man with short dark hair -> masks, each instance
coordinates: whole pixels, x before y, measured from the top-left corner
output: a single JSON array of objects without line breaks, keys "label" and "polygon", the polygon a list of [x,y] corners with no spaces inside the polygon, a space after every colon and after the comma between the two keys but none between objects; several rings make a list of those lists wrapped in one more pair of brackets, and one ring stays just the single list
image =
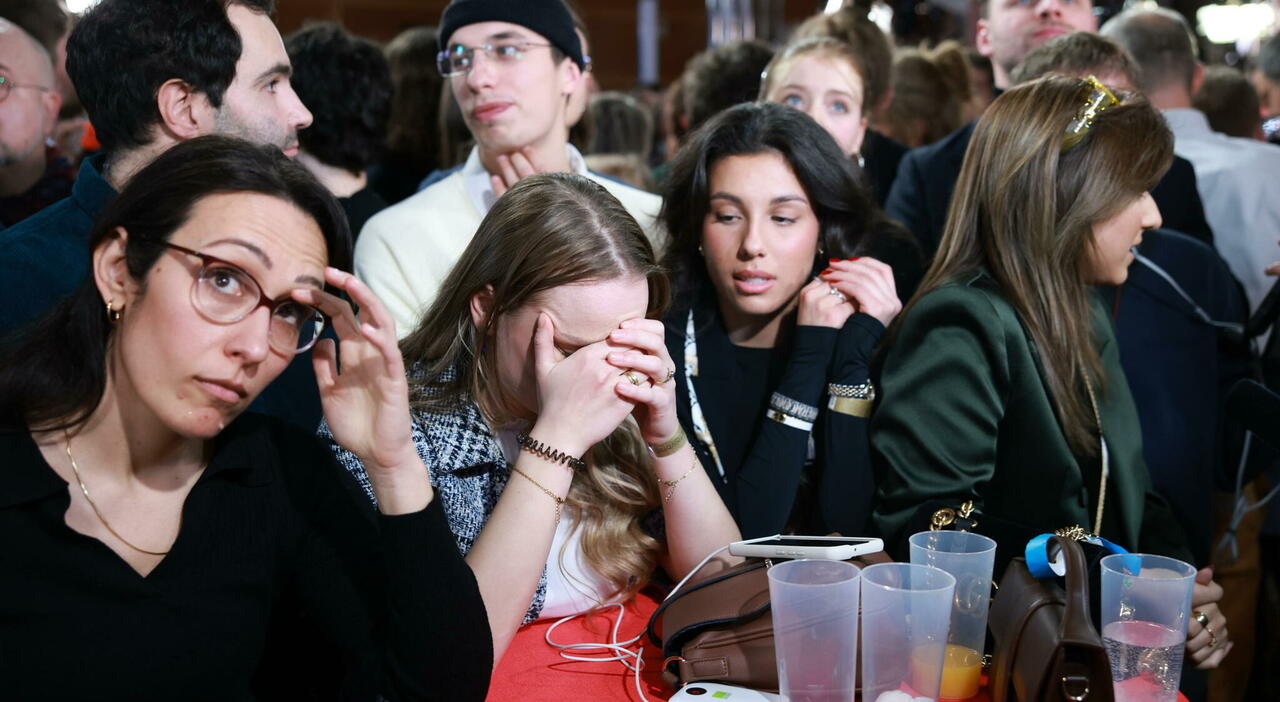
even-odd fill
[{"label": "man with short dark hair", "polygon": [[291,64],[269,14],[274,9],[272,0],[103,0],[84,16],[68,41],[68,71],[96,129],[103,153],[83,163],[71,196],[0,234],[0,275],[10,293],[0,309],[0,332],[12,330],[34,319],[81,285],[88,273],[86,243],[95,216],[130,176],[170,146],[202,134],[221,133],[279,146],[290,154],[296,153],[298,129],[310,123],[311,116],[290,88]]},{"label": "man with short dark hair", "polygon": [[388,63],[381,50],[370,41],[351,35],[335,23],[322,23],[309,26],[288,36],[286,45],[294,70],[292,83],[298,95],[313,113],[313,123],[299,133],[300,149],[297,160],[338,198],[346,214],[353,234],[357,234],[369,218],[389,205],[369,184],[367,169],[381,154],[391,110],[392,85]]},{"label": "man with short dark hair", "polygon": [[1129,50],[1142,68],[1141,88],[1155,107],[1161,109],[1175,137],[1175,153],[1194,164],[1207,218],[1217,235],[1215,245],[1245,289],[1250,309],[1255,309],[1274,283],[1263,272],[1274,259],[1275,238],[1280,229],[1280,147],[1251,139],[1236,138],[1213,132],[1204,114],[1192,106],[1192,97],[1198,90],[1203,74],[1191,29],[1181,15],[1168,9],[1129,10],[1110,20],[1101,32]]},{"label": "man with short dark hair", "polygon": [[[90,258],[86,245],[95,218],[128,179],[162,152],[181,141],[208,134],[222,134],[281,147],[289,156],[297,153],[297,131],[311,123],[311,116],[291,88],[289,59],[272,19],[274,0],[102,0],[84,15],[68,40],[68,71],[95,127],[104,151],[82,163],[70,196],[0,233],[0,280],[5,282],[6,297],[0,308],[0,335],[21,329],[80,287],[88,277]],[[322,415],[309,353],[299,354],[282,375],[257,399],[253,408],[313,430]]]},{"label": "man with short dark hair", "polygon": [[586,62],[571,14],[562,0],[454,0],[444,11],[440,27],[440,70],[449,79],[454,98],[476,143],[465,163],[414,195],[371,218],[358,239],[355,254],[356,273],[379,296],[395,318],[400,336],[410,334],[495,200],[523,176],[536,172],[572,172],[594,180],[616,197],[654,241],[658,236],[661,198],[588,171],[582,155],[568,142],[570,98],[581,86]]}]

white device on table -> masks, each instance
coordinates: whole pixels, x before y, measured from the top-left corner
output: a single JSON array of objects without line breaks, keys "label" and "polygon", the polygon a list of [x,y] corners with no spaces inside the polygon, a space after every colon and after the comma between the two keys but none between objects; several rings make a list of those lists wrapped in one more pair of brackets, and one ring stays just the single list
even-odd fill
[{"label": "white device on table", "polygon": [[722,701],[735,702],[782,702],[782,697],[778,694],[757,691],[735,686],[713,683],[696,682],[687,684],[673,696],[669,698],[670,702],[718,702]]},{"label": "white device on table", "polygon": [[729,547],[729,553],[736,556],[770,558],[847,560],[858,556],[883,551],[883,542],[880,538],[863,537],[774,535],[731,543]]}]

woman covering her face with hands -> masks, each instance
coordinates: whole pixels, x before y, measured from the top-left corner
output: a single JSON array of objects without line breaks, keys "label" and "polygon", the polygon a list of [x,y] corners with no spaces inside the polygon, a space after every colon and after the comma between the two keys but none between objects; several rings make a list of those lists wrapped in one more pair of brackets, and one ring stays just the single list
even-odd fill
[{"label": "woman covering her face with hands", "polygon": [[804,113],[773,103],[740,105],[718,115],[693,135],[674,160],[665,197],[664,221],[673,239],[667,258],[681,301],[666,317],[668,351],[675,360],[680,422],[697,447],[712,480],[747,538],[793,529],[808,533],[864,534],[875,486],[869,467],[866,423],[875,394],[868,381],[872,352],[882,332],[901,308],[894,285],[897,269],[919,265],[909,257],[894,267],[872,257],[875,251],[911,251],[897,245],[893,229],[855,181],[850,161],[825,130]]},{"label": "woman covering her face with hands", "polygon": [[[709,553],[739,538],[739,533],[682,434],[676,417],[672,362],[663,343],[663,324],[655,319],[668,300],[669,286],[639,225],[608,192],[585,178],[564,173],[525,177],[494,204],[416,331],[402,341],[412,392],[412,436],[418,452],[431,471],[460,550],[477,575],[499,658],[522,623],[579,613],[632,596],[660,564],[673,579],[683,577]],[[365,481],[363,458],[335,444],[340,461]]]},{"label": "woman covering her face with hands", "polygon": [[[350,241],[341,209],[320,184],[277,150],[223,137],[203,137],[175,146],[137,174],[100,217],[90,240],[92,277],[71,298],[0,347],[0,445],[6,458],[0,481],[0,623],[0,677],[14,699],[246,700],[250,699],[479,700],[485,696],[492,653],[481,595],[470,571],[454,550],[441,507],[409,438],[407,389],[391,317],[365,286],[336,267],[348,264]],[[314,436],[245,409],[294,357],[311,346],[325,415],[338,441],[363,459],[380,508],[372,511],[355,483]],[[316,339],[330,319],[339,341]],[[361,307],[358,318],[339,292]]]}]

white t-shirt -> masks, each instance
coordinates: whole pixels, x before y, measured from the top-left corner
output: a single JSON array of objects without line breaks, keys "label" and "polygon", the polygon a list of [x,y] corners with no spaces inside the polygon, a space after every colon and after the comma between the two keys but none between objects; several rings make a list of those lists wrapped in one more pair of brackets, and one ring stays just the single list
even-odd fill
[{"label": "white t-shirt", "polygon": [[[559,618],[582,613],[616,599],[608,596],[614,587],[587,563],[582,552],[581,532],[575,511],[565,505],[553,541],[546,564],[547,587],[545,601],[539,619]],[[519,446],[515,436],[528,428],[527,423],[513,423],[497,429],[495,435],[509,464],[514,465],[519,455]]]}]

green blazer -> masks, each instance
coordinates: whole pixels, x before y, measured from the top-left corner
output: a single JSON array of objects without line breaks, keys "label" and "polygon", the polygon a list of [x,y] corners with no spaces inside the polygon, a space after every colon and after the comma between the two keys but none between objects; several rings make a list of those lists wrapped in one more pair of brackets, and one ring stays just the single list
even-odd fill
[{"label": "green blazer", "polygon": [[[976,529],[997,540],[997,569],[1022,550],[1031,536],[1069,525],[1093,529],[1100,465],[1096,457],[1087,463],[1073,455],[1057,419],[1039,356],[1018,316],[993,279],[985,271],[927,293],[906,315],[884,359],[878,394],[881,398],[871,423],[872,456],[880,487],[873,520],[897,557],[906,558],[905,539],[924,526],[933,509],[973,500],[978,509]],[[1099,300],[1094,300],[1094,327],[1105,375],[1105,390],[1098,393],[1099,410],[1111,457],[1104,509],[1103,536],[1130,550],[1192,560],[1186,537],[1164,500],[1154,493],[1142,454],[1142,436],[1136,409],[1122,370],[1113,326]]]}]

